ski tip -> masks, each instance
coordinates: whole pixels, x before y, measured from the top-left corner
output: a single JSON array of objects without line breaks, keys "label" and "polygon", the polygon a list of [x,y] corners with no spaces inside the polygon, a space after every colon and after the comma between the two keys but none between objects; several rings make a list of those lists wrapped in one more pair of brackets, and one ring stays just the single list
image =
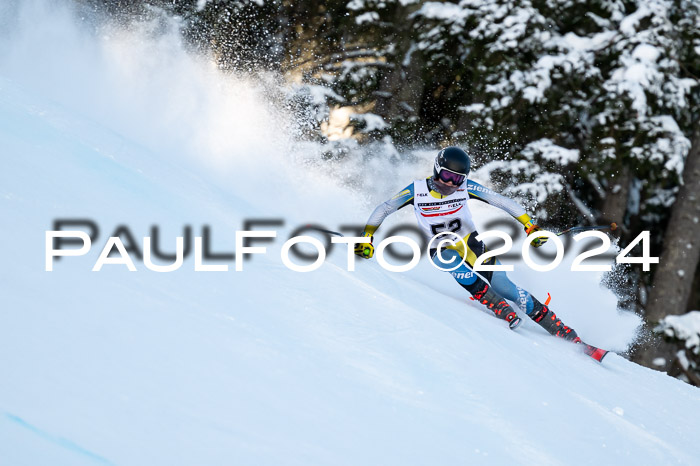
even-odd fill
[{"label": "ski tip", "polygon": [[591,345],[589,345],[581,341],[580,342],[583,348],[583,352],[595,360],[601,362],[610,351],[602,349]]},{"label": "ski tip", "polygon": [[609,351],[598,348],[596,348],[594,352],[589,355],[598,362],[602,362],[605,357],[609,352]]}]

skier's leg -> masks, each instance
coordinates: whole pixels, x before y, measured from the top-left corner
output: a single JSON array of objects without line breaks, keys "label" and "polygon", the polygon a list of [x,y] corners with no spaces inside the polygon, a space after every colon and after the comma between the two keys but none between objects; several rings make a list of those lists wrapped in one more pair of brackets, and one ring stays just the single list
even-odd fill
[{"label": "skier's leg", "polygon": [[[494,312],[496,316],[508,322],[511,329],[515,328],[522,322],[515,312],[510,306],[505,299],[495,293],[486,281],[477,275],[466,262],[456,269],[450,272],[457,282],[471,294],[474,298]],[[433,254],[432,259],[442,270],[447,270],[452,267],[462,259],[458,252],[454,250],[446,249],[439,253],[437,252]]]},{"label": "skier's leg", "polygon": [[[517,303],[519,308],[524,311],[527,315],[551,334],[571,341],[581,341],[573,329],[563,324],[561,320],[545,305],[541,303],[528,291],[512,282],[504,271],[496,271],[492,272],[486,272],[485,276],[489,280],[496,295]],[[483,242],[476,240],[476,231],[465,238],[465,242],[467,247],[465,251],[463,246],[447,250],[458,251],[461,257],[466,257],[465,265],[469,264],[473,265],[475,258],[483,254],[487,249]],[[484,264],[499,264],[497,258],[493,257]]]},{"label": "skier's leg", "polygon": [[519,308],[527,313],[527,315],[551,334],[568,340],[577,341],[577,333],[571,328],[567,326],[545,305],[540,302],[526,290],[513,283],[503,271],[498,271],[493,274],[491,281],[494,290],[499,294],[512,301],[518,303]]},{"label": "skier's leg", "polygon": [[[518,305],[519,309],[529,315],[534,309],[534,299],[528,291],[512,282],[504,271],[488,271],[483,274],[490,283],[493,289],[498,295],[502,296]],[[462,256],[466,258],[466,262],[473,266],[475,260],[488,250],[483,242],[476,239],[477,233],[473,232],[464,239],[464,244],[458,244],[455,250],[459,252]],[[484,265],[501,265],[496,257],[493,257],[484,262]],[[466,243],[466,250],[463,249]]]},{"label": "skier's leg", "polygon": [[[509,300],[516,303],[521,311],[522,311],[529,315],[533,312],[534,306],[534,298],[528,291],[512,282],[504,271],[494,271],[491,279],[491,283],[495,291]],[[499,264],[497,260],[494,263]]]},{"label": "skier's leg", "polygon": [[540,302],[526,290],[513,283],[504,271],[495,271],[491,278],[492,289],[509,300],[517,302],[521,310],[524,310],[528,316],[541,326],[549,333],[553,335],[575,343],[583,343],[584,345],[584,352],[595,359],[600,362],[607,353],[607,351],[585,344],[581,340],[577,335],[576,331],[564,324],[548,306]]}]

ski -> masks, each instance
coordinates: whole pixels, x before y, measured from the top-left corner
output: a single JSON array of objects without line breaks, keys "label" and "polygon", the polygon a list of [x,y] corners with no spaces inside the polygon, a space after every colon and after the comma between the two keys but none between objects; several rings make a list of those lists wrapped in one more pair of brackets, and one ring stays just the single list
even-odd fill
[{"label": "ski", "polygon": [[603,358],[607,355],[609,351],[587,344],[582,341],[578,341],[582,346],[584,353],[599,362],[602,362]]}]

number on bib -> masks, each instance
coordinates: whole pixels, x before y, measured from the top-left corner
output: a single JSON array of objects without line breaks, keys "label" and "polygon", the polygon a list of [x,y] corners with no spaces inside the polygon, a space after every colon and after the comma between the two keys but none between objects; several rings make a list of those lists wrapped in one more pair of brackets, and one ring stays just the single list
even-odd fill
[{"label": "number on bib", "polygon": [[462,226],[460,219],[454,219],[449,222],[445,222],[438,224],[431,224],[431,230],[434,236],[442,232],[448,231],[452,232],[456,232],[460,230]]}]

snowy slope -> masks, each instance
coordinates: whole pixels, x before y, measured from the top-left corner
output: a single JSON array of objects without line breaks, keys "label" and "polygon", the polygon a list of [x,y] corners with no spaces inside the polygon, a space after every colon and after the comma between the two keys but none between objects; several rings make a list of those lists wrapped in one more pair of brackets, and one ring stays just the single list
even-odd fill
[{"label": "snowy slope", "polygon": [[[345,253],[338,247],[318,272],[290,272],[278,257],[282,241],[297,225],[312,221],[334,228],[343,223],[363,223],[374,204],[428,170],[429,156],[401,168],[394,179],[380,178],[365,197],[299,162],[321,148],[295,145],[287,117],[268,102],[269,87],[241,78],[224,78],[200,59],[188,57],[172,33],[150,39],[141,31],[98,30],[63,9],[37,4],[26,10],[11,2],[0,9],[0,52],[0,201],[3,224],[0,255],[0,465],[165,464],[307,465],[408,464],[700,464],[695,443],[700,427],[700,391],[611,354],[602,366],[577,352],[573,346],[551,338],[529,321],[515,332],[471,303],[452,279],[424,262],[406,274],[389,273],[372,260],[359,263],[355,272],[345,271]],[[177,272],[157,274],[136,260],[137,273],[112,264],[91,272],[107,236],[122,224],[141,240],[153,225],[160,225],[162,250],[170,251],[187,223],[199,234],[203,225],[212,227],[214,252],[231,251],[244,218],[279,218],[286,221],[266,253],[246,262],[243,271],[195,273],[191,256]],[[566,272],[565,264],[555,272],[538,275],[520,266],[513,276],[541,297],[552,292],[554,309],[589,342],[623,352],[634,338],[638,318],[616,312],[614,296],[598,286],[599,274]],[[59,260],[53,272],[44,272],[44,235],[56,218],[91,218],[101,226],[100,236],[88,256]],[[473,206],[481,222],[502,214],[486,206]],[[411,220],[403,211],[395,221]]]}]

